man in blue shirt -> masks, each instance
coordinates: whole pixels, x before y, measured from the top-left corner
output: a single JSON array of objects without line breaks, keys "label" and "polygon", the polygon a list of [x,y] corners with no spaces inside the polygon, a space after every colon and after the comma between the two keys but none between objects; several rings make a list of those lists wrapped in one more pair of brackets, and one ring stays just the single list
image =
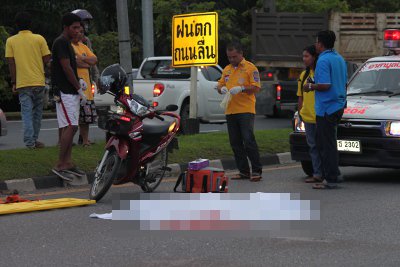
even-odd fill
[{"label": "man in blue shirt", "polygon": [[333,49],[336,38],[335,33],[331,31],[322,31],[317,34],[316,48],[319,56],[315,72],[315,79],[314,83],[310,82],[303,85],[306,92],[315,90],[315,102],[317,133],[317,147],[321,155],[323,175],[324,180],[323,183],[313,185],[313,189],[332,189],[337,187],[337,180],[340,173],[338,166],[337,135],[337,126],[342,116],[346,102],[346,92],[347,70],[344,59]]}]

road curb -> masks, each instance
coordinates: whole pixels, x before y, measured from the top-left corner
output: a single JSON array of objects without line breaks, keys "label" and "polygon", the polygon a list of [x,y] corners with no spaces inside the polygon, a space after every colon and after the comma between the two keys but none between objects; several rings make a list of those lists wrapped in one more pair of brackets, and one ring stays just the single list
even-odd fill
[{"label": "road curb", "polygon": [[[36,190],[53,188],[57,187],[74,186],[66,183],[56,175],[51,175],[49,176],[35,177],[31,178],[21,179],[8,180],[0,182],[0,191],[7,192],[11,192],[14,190],[18,190],[20,192],[31,192]],[[267,154],[261,155],[260,159],[263,166],[268,165],[286,164],[295,162],[291,160],[289,151],[285,153],[273,154]],[[234,158],[228,158],[226,159],[219,159],[210,161],[210,166],[218,168],[222,168],[226,170],[232,170],[236,169],[236,166]],[[172,177],[176,177],[182,172],[187,169],[187,164],[179,164],[175,163],[167,165],[171,169],[166,176]],[[87,183],[90,184],[94,179],[94,172],[92,172],[87,174]]]}]

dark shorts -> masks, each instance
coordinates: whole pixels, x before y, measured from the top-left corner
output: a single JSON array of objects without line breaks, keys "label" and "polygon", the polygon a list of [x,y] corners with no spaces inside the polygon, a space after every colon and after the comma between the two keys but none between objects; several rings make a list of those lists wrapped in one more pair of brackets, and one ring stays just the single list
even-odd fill
[{"label": "dark shorts", "polygon": [[79,124],[91,124],[96,122],[97,118],[97,114],[95,104],[93,100],[88,100],[86,104],[83,106],[81,105],[80,107]]}]

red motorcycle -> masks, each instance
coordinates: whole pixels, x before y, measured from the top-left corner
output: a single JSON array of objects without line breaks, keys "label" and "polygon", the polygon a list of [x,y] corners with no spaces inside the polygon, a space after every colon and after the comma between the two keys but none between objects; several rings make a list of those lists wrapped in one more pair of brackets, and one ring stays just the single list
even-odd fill
[{"label": "red motorcycle", "polygon": [[167,166],[168,154],[173,148],[178,148],[176,136],[180,125],[180,117],[172,112],[179,108],[175,105],[167,106],[167,111],[161,113],[154,110],[144,98],[136,94],[130,95],[124,94],[124,88],[126,81],[126,73],[117,63],[104,69],[99,80],[98,91],[103,94],[107,92],[114,95],[116,105],[122,108],[123,112],[110,112],[106,123],[101,127],[99,122],[99,127],[104,129],[110,136],[105,148],[105,152],[95,171],[95,177],[89,193],[90,199],[99,200],[106,194],[112,184],[120,184],[132,182],[140,186],[144,192],[152,192],[159,186],[165,174],[165,171],[170,170]]}]

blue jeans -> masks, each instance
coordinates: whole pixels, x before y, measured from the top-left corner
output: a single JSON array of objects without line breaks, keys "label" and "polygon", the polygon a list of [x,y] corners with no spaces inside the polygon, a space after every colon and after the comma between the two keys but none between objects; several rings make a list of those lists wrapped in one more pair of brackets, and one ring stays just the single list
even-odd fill
[{"label": "blue jeans", "polygon": [[248,162],[248,158],[250,160],[252,172],[260,174],[262,173],[262,165],[261,165],[258,147],[255,139],[254,132],[254,125],[255,115],[250,113],[241,113],[239,114],[226,115],[228,130],[229,138],[230,142],[234,155],[235,160],[238,170],[243,174],[250,175],[250,167]]},{"label": "blue jeans", "polygon": [[313,176],[318,177],[322,177],[322,165],[320,156],[319,152],[317,148],[316,138],[317,132],[317,128],[315,123],[304,123],[305,127],[307,143],[309,147],[309,153],[312,161],[313,171]]},{"label": "blue jeans", "polygon": [[30,147],[35,146],[36,141],[37,141],[41,125],[42,116],[43,108],[43,103],[45,87],[39,86],[34,87],[26,87],[18,89],[20,105],[21,105],[21,114],[23,123],[24,133],[24,137],[23,139],[26,146]]}]

